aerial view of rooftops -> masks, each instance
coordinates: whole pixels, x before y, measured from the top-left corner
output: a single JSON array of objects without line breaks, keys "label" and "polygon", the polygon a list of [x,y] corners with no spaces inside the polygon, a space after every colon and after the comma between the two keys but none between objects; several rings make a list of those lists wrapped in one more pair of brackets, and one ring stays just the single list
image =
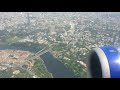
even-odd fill
[{"label": "aerial view of rooftops", "polygon": [[[120,46],[120,13],[118,12],[0,12],[0,78],[87,78],[87,66],[88,68],[87,62],[89,57],[88,57],[94,47],[113,46],[118,47],[116,46]],[[104,74],[104,70],[102,70],[102,74]],[[96,76],[98,71],[96,69]],[[97,68],[97,66],[95,67],[90,67],[93,68]],[[93,63],[95,62],[94,60]]]}]

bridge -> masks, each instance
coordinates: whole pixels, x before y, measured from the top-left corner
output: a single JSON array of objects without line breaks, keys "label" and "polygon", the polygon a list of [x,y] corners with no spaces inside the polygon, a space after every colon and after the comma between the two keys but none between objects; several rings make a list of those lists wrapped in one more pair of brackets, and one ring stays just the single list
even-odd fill
[{"label": "bridge", "polygon": [[22,69],[28,71],[26,72],[30,72],[28,73],[34,76],[34,77],[39,78],[38,76],[34,74],[31,70],[25,69],[22,67],[24,64],[30,60],[32,60],[37,57],[39,57],[47,52],[51,52],[51,50],[49,49],[43,48],[43,49],[39,51],[35,54],[36,55],[26,60],[22,63],[19,65],[13,64],[16,66],[22,68]]},{"label": "bridge", "polygon": [[36,55],[26,60],[22,63],[19,65],[22,66],[27,62],[30,60],[34,60],[33,59],[42,55],[51,50],[44,48],[43,49],[39,51],[35,54]]},{"label": "bridge", "polygon": [[22,63],[19,65],[15,65],[17,66],[29,72],[29,73],[37,78],[39,77],[33,73],[33,72],[27,69],[24,69],[22,66],[27,62],[30,60],[34,60],[33,59],[42,55],[49,51],[49,49],[43,48],[43,49],[39,51],[35,54],[36,55],[32,57],[27,60],[26,60]]}]

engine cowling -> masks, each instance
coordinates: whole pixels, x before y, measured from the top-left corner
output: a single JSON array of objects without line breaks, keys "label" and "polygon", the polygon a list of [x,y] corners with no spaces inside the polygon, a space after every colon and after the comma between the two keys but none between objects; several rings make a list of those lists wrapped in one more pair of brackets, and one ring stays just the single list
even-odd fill
[{"label": "engine cowling", "polygon": [[106,46],[98,48],[93,48],[93,49],[90,54],[89,57],[87,65],[87,77],[90,78],[120,78],[120,53],[118,49],[114,47],[110,46]]}]

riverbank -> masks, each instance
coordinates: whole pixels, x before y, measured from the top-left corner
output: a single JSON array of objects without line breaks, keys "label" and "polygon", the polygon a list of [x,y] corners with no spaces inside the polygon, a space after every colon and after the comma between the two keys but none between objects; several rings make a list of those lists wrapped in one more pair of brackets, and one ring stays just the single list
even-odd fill
[{"label": "riverbank", "polygon": [[[65,67],[63,63],[56,59],[50,52],[47,52],[39,57],[43,60],[46,67],[49,72],[52,73],[53,78],[75,78],[75,76],[72,71]],[[11,50],[9,49],[16,50],[26,50],[31,52],[31,49],[29,50],[30,47],[28,48],[24,46],[22,47],[23,46],[20,47],[9,45],[3,43],[1,44],[0,45],[0,50],[4,50],[8,49]],[[31,47],[33,52],[34,54],[34,48]]]},{"label": "riverbank", "polygon": [[56,78],[76,78],[73,72],[64,66],[64,64],[62,63],[53,56],[50,52],[46,52],[46,53],[40,56],[43,60],[49,72],[52,73],[53,77]]}]

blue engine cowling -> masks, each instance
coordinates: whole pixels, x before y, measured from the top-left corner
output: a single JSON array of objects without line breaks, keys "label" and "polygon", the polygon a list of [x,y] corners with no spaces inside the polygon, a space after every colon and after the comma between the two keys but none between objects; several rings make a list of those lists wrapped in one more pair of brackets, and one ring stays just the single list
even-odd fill
[{"label": "blue engine cowling", "polygon": [[87,65],[87,72],[88,78],[120,78],[120,53],[117,48],[115,48],[111,46],[105,46],[103,47],[97,48],[93,48],[93,49],[90,54],[89,57],[89,59]]}]

